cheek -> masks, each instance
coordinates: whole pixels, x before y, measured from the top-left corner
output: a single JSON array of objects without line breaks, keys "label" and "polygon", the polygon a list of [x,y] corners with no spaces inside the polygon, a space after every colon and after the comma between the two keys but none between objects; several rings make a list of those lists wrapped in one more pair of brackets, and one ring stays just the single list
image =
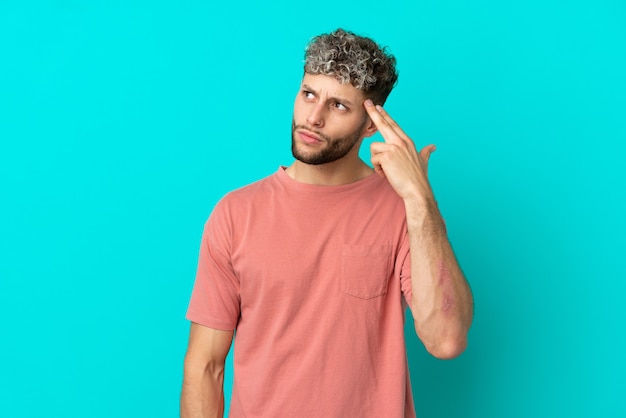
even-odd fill
[{"label": "cheek", "polygon": [[335,130],[343,136],[352,135],[356,132],[361,132],[363,128],[362,122],[360,118],[343,118],[337,121],[338,122],[334,125],[338,128]]},{"label": "cheek", "polygon": [[296,124],[300,124],[302,123],[303,113],[303,109],[302,105],[298,99],[297,97],[294,104],[293,113],[293,118],[296,122]]}]

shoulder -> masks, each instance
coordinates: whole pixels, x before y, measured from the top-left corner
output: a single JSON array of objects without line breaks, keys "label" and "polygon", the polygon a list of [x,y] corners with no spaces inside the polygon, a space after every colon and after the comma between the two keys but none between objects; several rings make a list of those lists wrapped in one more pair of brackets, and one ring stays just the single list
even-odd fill
[{"label": "shoulder", "polygon": [[244,210],[252,205],[253,207],[255,202],[259,202],[267,199],[269,195],[277,188],[276,174],[273,174],[249,184],[233,190],[224,195],[217,203],[213,209],[213,213],[225,212],[229,213]]},{"label": "shoulder", "polygon": [[276,183],[275,174],[271,175],[244,186],[233,190],[227,193],[220,201],[231,203],[241,203],[262,197],[276,188]]}]

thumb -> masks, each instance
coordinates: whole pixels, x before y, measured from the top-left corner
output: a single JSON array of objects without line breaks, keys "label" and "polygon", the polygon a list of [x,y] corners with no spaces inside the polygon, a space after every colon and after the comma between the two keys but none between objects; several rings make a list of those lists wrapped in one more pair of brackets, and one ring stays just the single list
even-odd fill
[{"label": "thumb", "polygon": [[428,165],[429,159],[431,154],[436,150],[436,146],[432,144],[427,146],[426,146],[420,151],[420,155],[424,161],[426,165],[427,167]]}]

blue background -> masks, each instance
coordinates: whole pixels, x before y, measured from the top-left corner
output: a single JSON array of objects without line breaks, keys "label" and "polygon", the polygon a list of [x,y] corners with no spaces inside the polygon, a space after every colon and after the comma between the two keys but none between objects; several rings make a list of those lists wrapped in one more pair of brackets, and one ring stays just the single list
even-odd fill
[{"label": "blue background", "polygon": [[417,411],[420,417],[625,417],[625,270],[626,3],[620,0],[442,1],[341,3],[97,1],[59,0],[32,2],[3,1],[0,5],[0,312],[1,318],[0,415],[8,417],[176,417],[189,324],[184,317],[193,282],[202,227],[216,201],[226,192],[267,175],[291,161],[289,137],[293,99],[301,78],[303,49],[310,37],[340,26],[373,37],[397,55],[401,80],[385,107],[419,145],[438,144],[430,166],[431,179],[458,256],[475,294],[475,319],[466,353],[447,363],[429,357],[407,324],[410,360]]}]

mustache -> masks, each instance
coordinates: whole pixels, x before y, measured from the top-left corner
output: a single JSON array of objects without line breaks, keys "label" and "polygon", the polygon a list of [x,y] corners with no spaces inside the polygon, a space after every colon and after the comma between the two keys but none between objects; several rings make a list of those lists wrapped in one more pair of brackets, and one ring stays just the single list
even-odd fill
[{"label": "mustache", "polygon": [[294,126],[294,130],[303,129],[314,133],[320,137],[327,141],[331,141],[330,137],[324,134],[305,125],[296,125],[294,122],[293,128]]}]

